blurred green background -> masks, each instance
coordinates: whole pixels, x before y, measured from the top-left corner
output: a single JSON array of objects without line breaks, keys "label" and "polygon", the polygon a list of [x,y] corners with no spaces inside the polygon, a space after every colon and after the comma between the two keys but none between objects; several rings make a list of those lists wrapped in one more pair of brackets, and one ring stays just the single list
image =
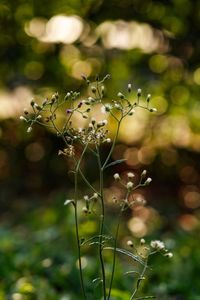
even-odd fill
[{"label": "blurred green background", "polygon": [[[128,236],[164,239],[174,253],[174,258],[170,262],[160,257],[154,260],[154,266],[149,280],[143,287],[144,293],[157,295],[157,299],[200,300],[200,253],[199,249],[200,217],[200,103],[199,98],[200,92],[200,38],[200,2],[185,0],[160,1],[142,0],[65,0],[49,1],[1,0],[0,5],[0,185],[0,224],[0,299],[25,300],[33,299],[46,300],[56,299],[67,300],[80,299],[78,274],[75,266],[75,243],[72,238],[73,217],[68,209],[63,210],[63,202],[72,189],[73,182],[67,172],[68,165],[57,154],[61,145],[54,134],[38,127],[27,136],[25,125],[18,121],[24,107],[28,107],[33,96],[38,101],[56,91],[62,95],[70,90],[80,90],[84,96],[88,91],[81,78],[82,73],[94,78],[96,74],[104,75],[110,73],[112,78],[107,85],[107,95],[114,98],[118,92],[126,90],[130,81],[135,89],[142,88],[144,96],[152,93],[152,105],[159,110],[155,115],[139,112],[124,125],[113,159],[125,157],[128,163],[113,170],[121,173],[127,169],[139,174],[143,169],[147,169],[154,182],[144,191],[140,191],[147,200],[147,207],[138,209],[126,216],[127,226],[122,233],[122,238]],[[127,290],[132,285],[127,278],[117,277],[116,299],[127,299],[126,292],[121,297],[117,289]],[[87,276],[92,276],[95,271],[95,258],[91,256],[87,263]],[[85,168],[90,177],[91,161],[87,159]],[[107,176],[112,188],[111,173]]]}]

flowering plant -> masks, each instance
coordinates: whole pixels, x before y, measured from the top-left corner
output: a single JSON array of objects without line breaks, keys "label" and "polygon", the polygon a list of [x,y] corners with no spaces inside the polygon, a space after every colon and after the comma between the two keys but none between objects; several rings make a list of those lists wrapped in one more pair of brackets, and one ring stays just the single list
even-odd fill
[{"label": "flowering plant", "polygon": [[[150,107],[151,94],[147,95],[145,102],[141,101],[141,96],[142,92],[139,88],[136,93],[136,100],[132,100],[121,92],[118,93],[116,99],[110,102],[106,101],[105,92],[105,81],[109,79],[111,75],[106,75],[101,81],[98,77],[93,83],[83,75],[83,78],[89,87],[90,95],[83,100],[78,92],[70,91],[62,100],[56,92],[50,99],[45,99],[40,105],[34,100],[31,101],[32,112],[31,113],[26,109],[20,119],[25,121],[28,125],[27,132],[31,132],[34,124],[38,124],[55,131],[57,135],[63,142],[63,149],[58,150],[58,154],[66,157],[71,160],[72,171],[74,178],[74,193],[72,198],[65,200],[64,205],[72,205],[74,216],[75,233],[77,244],[77,249],[78,263],[83,299],[85,300],[89,298],[84,278],[82,253],[82,249],[86,246],[96,247],[96,252],[99,262],[99,274],[93,279],[92,283],[101,285],[101,299],[106,300],[111,299],[115,273],[116,269],[116,258],[118,254],[125,255],[133,261],[134,269],[125,273],[134,275],[135,281],[133,285],[133,289],[130,293],[130,300],[154,298],[153,296],[149,296],[139,297],[138,295],[141,284],[149,267],[149,257],[159,251],[168,257],[172,257],[172,253],[168,252],[163,242],[157,240],[151,241],[149,246],[143,238],[136,244],[132,240],[128,240],[125,247],[119,246],[119,233],[123,215],[126,210],[133,209],[139,205],[145,205],[145,200],[134,196],[134,191],[139,188],[144,187],[150,184],[152,180],[147,174],[146,169],[141,173],[139,183],[135,178],[134,172],[127,171],[126,179],[121,178],[120,173],[114,173],[113,178],[121,186],[124,191],[124,195],[123,199],[113,195],[113,201],[117,206],[118,215],[114,233],[110,234],[106,227],[106,205],[107,201],[104,190],[105,184],[105,173],[107,169],[116,165],[123,163],[126,159],[121,159],[114,161],[111,160],[117,141],[121,124],[124,119],[132,116],[135,112],[136,108],[146,109],[150,112],[156,112],[155,108]],[[93,184],[87,177],[82,167],[82,163],[88,151],[95,159],[97,164],[98,174],[98,186]],[[99,223],[99,229],[96,235],[92,236],[82,237],[80,233],[81,229],[81,218],[88,218],[92,213]],[[80,177],[85,184],[88,190],[87,195],[79,196],[79,181]],[[112,140],[108,127],[110,118],[115,123],[116,127],[114,137]],[[98,107],[105,115],[105,119],[99,120],[93,116],[94,110]],[[110,272],[105,259],[105,252],[108,250],[112,252],[112,260],[110,263]],[[102,144],[109,144],[109,152],[104,159],[101,152]],[[83,127],[77,127],[75,123],[77,117],[82,120]],[[130,96],[132,92],[132,86],[128,83],[127,92]],[[64,111],[64,117],[59,114]],[[138,265],[136,269],[135,264]]]}]

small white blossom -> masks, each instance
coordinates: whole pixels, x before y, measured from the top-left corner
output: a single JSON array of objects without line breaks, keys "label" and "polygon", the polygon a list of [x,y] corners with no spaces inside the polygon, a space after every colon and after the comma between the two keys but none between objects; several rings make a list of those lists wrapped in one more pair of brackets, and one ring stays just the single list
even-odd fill
[{"label": "small white blossom", "polygon": [[140,241],[140,244],[143,245],[144,245],[146,241],[144,241],[146,240],[142,238]]},{"label": "small white blossom", "polygon": [[106,141],[107,143],[111,143],[111,139],[109,138],[107,138]]},{"label": "small white blossom", "polygon": [[165,246],[163,242],[159,240],[154,240],[153,242],[152,240],[150,244],[152,248],[157,250],[161,250],[165,249]]},{"label": "small white blossom", "polygon": [[88,195],[86,195],[83,197],[85,201],[88,201],[89,199]]},{"label": "small white blossom", "polygon": [[93,198],[97,199],[98,198],[98,194],[96,193],[94,193],[93,196]]}]

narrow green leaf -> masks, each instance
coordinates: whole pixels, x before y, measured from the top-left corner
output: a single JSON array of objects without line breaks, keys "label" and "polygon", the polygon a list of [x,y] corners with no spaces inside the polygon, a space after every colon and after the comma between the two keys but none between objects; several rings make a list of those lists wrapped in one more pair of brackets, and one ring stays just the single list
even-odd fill
[{"label": "narrow green leaf", "polygon": [[124,249],[117,248],[111,247],[104,247],[103,250],[112,250],[128,256],[130,257],[135,261],[139,262],[140,264],[145,265],[144,261],[142,259],[141,260],[139,256],[135,255],[129,251]]},{"label": "narrow green leaf", "polygon": [[120,159],[118,160],[117,160],[108,164],[109,165],[106,165],[105,169],[111,166],[112,166],[122,163],[128,159]]}]

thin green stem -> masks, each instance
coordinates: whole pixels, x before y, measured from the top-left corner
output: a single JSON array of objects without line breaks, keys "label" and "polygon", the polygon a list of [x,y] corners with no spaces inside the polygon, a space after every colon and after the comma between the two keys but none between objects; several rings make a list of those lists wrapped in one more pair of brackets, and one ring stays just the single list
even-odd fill
[{"label": "thin green stem", "polygon": [[[140,286],[141,281],[142,281],[146,271],[148,267],[148,256],[145,262],[145,264],[139,278],[138,279],[135,290],[134,291],[130,299],[130,300],[134,300],[134,296],[135,296]],[[135,300],[137,299],[139,298],[135,298]]]},{"label": "thin green stem", "polygon": [[99,255],[101,267],[102,277],[102,285],[103,299],[106,300],[106,282],[105,269],[102,251],[103,249],[102,245],[103,239],[104,229],[105,211],[104,199],[103,190],[103,171],[101,161],[100,154],[98,146],[97,147],[97,151],[98,155],[97,157],[99,170],[100,184],[100,193],[99,191],[101,202],[101,215],[100,220],[99,239]]},{"label": "thin green stem", "polygon": [[112,269],[110,283],[109,288],[107,300],[111,299],[110,298],[112,287],[114,277],[116,262],[116,253],[117,243],[119,231],[121,221],[122,211],[123,213],[123,208],[121,208],[118,218],[118,221],[115,235],[114,242],[114,247],[113,252],[114,250],[113,257]]},{"label": "thin green stem", "polygon": [[120,119],[117,124],[116,134],[115,135],[111,148],[107,157],[102,167],[102,170],[104,170],[112,154],[116,144],[118,136],[121,123],[122,119]]},{"label": "thin green stem", "polygon": [[88,145],[86,144],[78,161],[76,166],[75,173],[75,178],[74,191],[75,207],[74,205],[75,213],[75,228],[77,244],[78,258],[79,267],[80,281],[83,295],[84,299],[85,300],[87,299],[85,289],[83,277],[82,265],[81,256],[81,248],[79,232],[78,213],[78,204],[77,206],[78,198],[78,175],[81,162],[86,151]]}]

